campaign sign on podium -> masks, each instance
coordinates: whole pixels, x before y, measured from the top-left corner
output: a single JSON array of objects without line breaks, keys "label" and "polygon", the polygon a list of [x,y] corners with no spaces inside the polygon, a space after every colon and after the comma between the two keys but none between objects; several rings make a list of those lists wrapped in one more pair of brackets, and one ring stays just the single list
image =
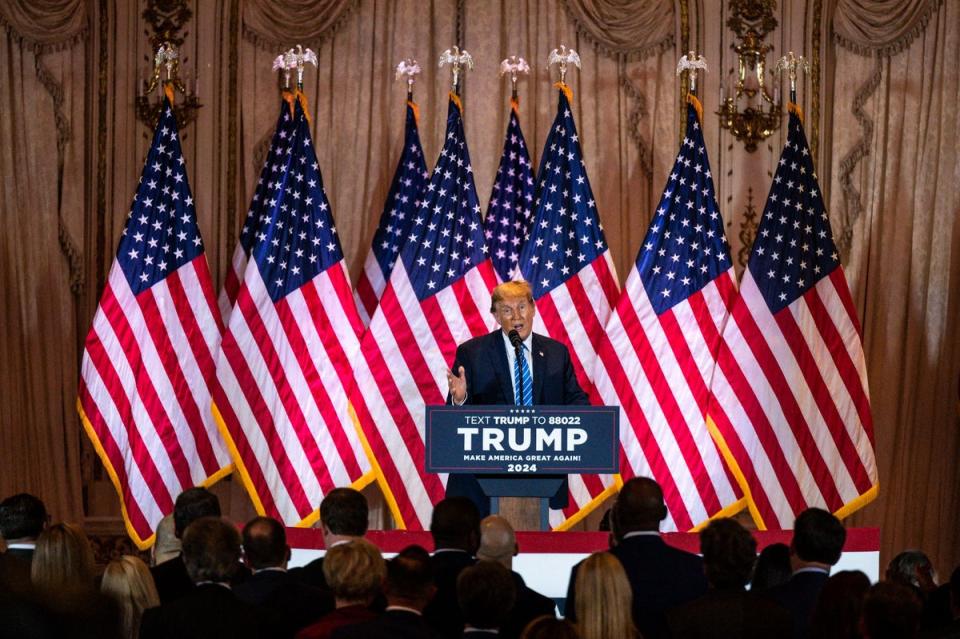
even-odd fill
[{"label": "campaign sign on podium", "polygon": [[426,472],[442,473],[564,475],[574,473],[597,474],[613,474],[619,472],[619,407],[562,405],[526,406],[493,405],[487,406],[443,406],[426,406],[425,430]]}]

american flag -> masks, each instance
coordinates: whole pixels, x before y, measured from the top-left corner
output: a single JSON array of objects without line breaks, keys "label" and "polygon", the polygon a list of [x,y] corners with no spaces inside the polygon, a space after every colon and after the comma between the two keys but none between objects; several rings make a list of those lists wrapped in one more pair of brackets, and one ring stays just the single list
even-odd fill
[{"label": "american flag", "polygon": [[800,118],[791,106],[787,141],[782,153],[740,289],[725,328],[712,387],[716,402],[709,410],[735,473],[742,477],[759,527],[791,528],[796,514],[814,505],[844,515],[870,501],[877,491],[877,473],[867,379],[858,319],[838,255]]},{"label": "american flag", "polygon": [[426,165],[418,131],[416,103],[407,102],[404,145],[368,255],[356,287],[357,305],[365,324],[374,313],[404,243],[410,233],[414,217],[421,204],[421,193],[429,175]]},{"label": "american flag", "polygon": [[283,161],[284,146],[293,134],[295,122],[290,112],[290,103],[294,99],[292,94],[285,92],[280,104],[280,110],[274,134],[247,214],[218,301],[223,321],[227,322],[241,286],[248,261],[256,239],[256,235],[261,225],[270,220],[270,194],[275,191],[275,182],[280,176],[285,165]]},{"label": "american flag", "polygon": [[433,504],[443,498],[445,477],[426,473],[423,469],[424,452],[424,407],[428,404],[443,404],[448,390],[445,372],[453,360],[458,343],[490,331],[494,325],[490,311],[490,293],[497,279],[484,242],[480,212],[464,131],[459,98],[451,94],[445,142],[396,265],[362,343],[363,357],[358,360],[356,391],[350,396],[362,427],[380,469],[384,491],[398,527],[416,530],[428,528]]},{"label": "american flag", "polygon": [[686,132],[670,175],[623,292],[601,338],[595,381],[601,403],[621,406],[620,436],[622,445],[621,474],[625,479],[635,476],[654,477],[662,487],[668,510],[664,530],[688,530],[720,513],[742,508],[740,489],[733,481],[707,428],[705,416],[710,396],[709,387],[728,307],[736,295],[736,286],[722,219],[717,206],[709,162],[696,109],[692,103],[687,108]]},{"label": "american flag", "polygon": [[158,521],[172,511],[178,493],[195,485],[208,485],[230,472],[229,457],[209,411],[210,393],[208,386],[214,375],[214,356],[219,345],[222,329],[188,182],[175,119],[169,100],[165,101],[109,276],[85,344],[79,386],[78,409],[85,427],[119,493],[124,518],[130,536],[141,549],[151,545]]},{"label": "american flag", "polygon": [[359,337],[363,329],[356,307],[304,112],[299,99],[293,103],[293,132],[281,140],[277,160],[282,166],[264,194],[267,218],[261,221],[217,361],[217,383],[213,388],[214,410],[242,478],[258,510],[290,525],[308,525],[318,518],[318,506],[323,496],[335,487],[349,485],[359,487],[372,479],[371,467],[349,411],[347,393],[353,383],[352,363],[359,353]]},{"label": "american flag", "polygon": [[484,233],[493,263],[499,277],[503,281],[510,281],[519,276],[519,256],[521,247],[528,234],[535,186],[531,163],[525,140],[520,127],[518,102],[511,100],[511,111],[502,154],[490,198],[484,224]]},{"label": "american flag", "polygon": [[[534,321],[534,331],[559,340],[569,348],[575,371],[581,386],[589,395],[593,390],[592,376],[597,353],[595,349],[619,292],[616,274],[599,219],[594,198],[583,161],[578,137],[569,102],[568,88],[563,84],[559,94],[558,111],[546,142],[537,176],[537,198],[529,236],[520,254],[520,265],[523,276],[532,286],[538,312]],[[565,528],[586,515],[611,489],[614,479],[609,476],[574,476],[570,477],[570,499],[568,508],[562,513],[551,513],[551,524]]]}]

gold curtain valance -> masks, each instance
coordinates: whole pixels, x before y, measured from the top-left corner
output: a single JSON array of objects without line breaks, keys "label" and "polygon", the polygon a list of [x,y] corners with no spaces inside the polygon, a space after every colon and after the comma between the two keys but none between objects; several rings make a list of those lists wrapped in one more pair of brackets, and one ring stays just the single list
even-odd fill
[{"label": "gold curtain valance", "polygon": [[242,20],[244,37],[258,46],[278,53],[282,50],[298,44],[315,48],[338,29],[350,16],[358,4],[358,0],[326,0],[319,2],[315,0],[243,0],[242,9]]},{"label": "gold curtain valance", "polygon": [[580,35],[589,40],[597,50],[609,56],[636,59],[661,51],[673,43],[674,21],[674,9],[672,0],[565,0],[564,4]]},{"label": "gold curtain valance", "polygon": [[81,39],[85,33],[87,24],[87,7],[89,3],[84,0],[3,0],[0,4],[0,23],[12,37],[39,53],[62,49]]},{"label": "gold curtain valance", "polygon": [[925,28],[931,17],[941,4],[943,0],[837,0],[833,26],[835,37],[840,45],[860,55],[893,55],[905,49]]}]

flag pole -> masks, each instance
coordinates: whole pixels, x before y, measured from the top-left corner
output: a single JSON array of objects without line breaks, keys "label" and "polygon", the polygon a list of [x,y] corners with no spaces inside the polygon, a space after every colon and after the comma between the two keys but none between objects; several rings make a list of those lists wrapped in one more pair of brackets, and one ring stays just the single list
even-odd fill
[{"label": "flag pole", "polygon": [[406,78],[407,88],[407,101],[413,103],[413,89],[416,76],[422,72],[421,67],[415,59],[411,58],[406,58],[396,65],[395,79]]},{"label": "flag pole", "polygon": [[518,99],[517,82],[520,74],[528,75],[530,70],[528,63],[523,57],[513,55],[503,60],[500,65],[500,77],[510,74],[511,86],[511,103],[518,107],[519,103]]},{"label": "flag pole", "polygon": [[778,78],[778,89],[781,80],[782,72],[787,71],[790,84],[790,103],[794,105],[799,110],[796,93],[798,72],[802,71],[808,74],[810,73],[810,68],[807,59],[803,56],[796,56],[793,51],[789,51],[787,55],[781,57],[776,64],[776,70]]},{"label": "flag pole", "polygon": [[568,65],[573,65],[580,69],[581,67],[581,62],[578,52],[561,44],[559,48],[552,50],[549,56],[547,67],[549,71],[553,65],[558,65],[560,77],[559,81],[555,86],[566,93],[568,98],[571,99],[572,93],[565,81]]},{"label": "flag pole", "polygon": [[466,49],[461,49],[456,45],[442,52],[440,57],[438,66],[441,68],[448,65],[451,67],[452,77],[452,84],[451,93],[459,98],[460,92],[461,71],[470,70],[474,69],[474,62],[472,57]]}]

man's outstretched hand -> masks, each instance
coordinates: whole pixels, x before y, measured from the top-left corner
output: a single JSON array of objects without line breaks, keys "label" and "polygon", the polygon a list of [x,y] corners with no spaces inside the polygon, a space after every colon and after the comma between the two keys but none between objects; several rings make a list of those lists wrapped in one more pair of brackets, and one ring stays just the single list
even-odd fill
[{"label": "man's outstretched hand", "polygon": [[450,396],[454,405],[462,404],[465,400],[467,391],[464,366],[460,366],[456,375],[450,368],[446,371]]}]

